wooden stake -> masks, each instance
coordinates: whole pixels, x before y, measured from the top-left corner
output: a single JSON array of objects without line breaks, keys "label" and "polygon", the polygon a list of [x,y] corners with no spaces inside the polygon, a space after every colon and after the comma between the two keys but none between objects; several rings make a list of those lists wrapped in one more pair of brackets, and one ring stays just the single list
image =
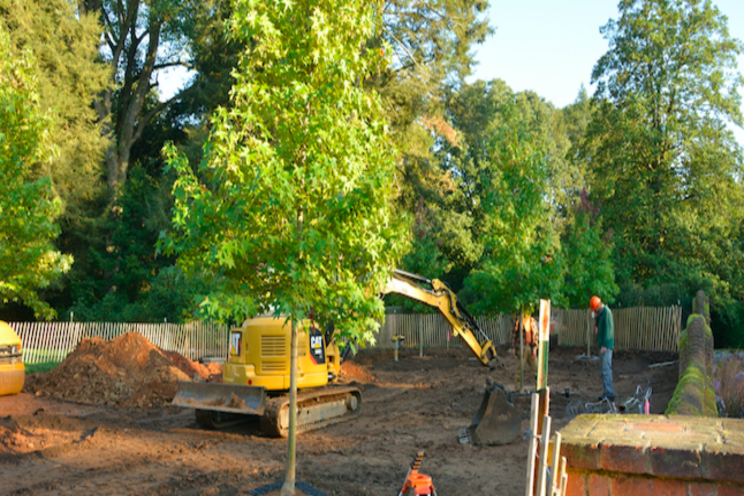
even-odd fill
[{"label": "wooden stake", "polygon": [[538,418],[539,398],[538,394],[533,393],[531,399],[531,411],[529,437],[527,463],[527,472],[526,477],[527,481],[525,493],[525,496],[533,496],[535,465],[535,458],[537,450],[537,446],[536,444],[537,438]]},{"label": "wooden stake", "polygon": [[567,461],[565,457],[561,457],[560,473],[559,482],[559,487],[558,496],[564,496],[566,492],[568,474],[566,473],[566,469]]},{"label": "wooden stake", "polygon": [[538,476],[537,496],[546,496],[547,470],[548,465],[547,461],[548,453],[551,423],[551,418],[548,414],[543,417],[543,427],[544,429],[540,441],[541,444],[540,449],[540,458]]},{"label": "wooden stake", "polygon": [[559,471],[560,463],[560,458],[561,436],[560,432],[556,432],[554,437],[553,452],[553,458],[551,466],[552,470],[549,493],[551,496],[558,490],[560,481],[560,475]]}]

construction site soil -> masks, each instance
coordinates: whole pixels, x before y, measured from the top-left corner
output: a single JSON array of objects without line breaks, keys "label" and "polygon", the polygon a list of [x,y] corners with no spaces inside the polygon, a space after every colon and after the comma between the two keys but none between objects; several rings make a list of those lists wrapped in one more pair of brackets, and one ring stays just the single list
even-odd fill
[{"label": "construction site soil", "polygon": [[[86,340],[60,365],[48,373],[28,375],[23,394],[0,398],[0,495],[242,495],[284,479],[287,441],[263,436],[256,418],[223,431],[203,431],[196,425],[193,411],[168,406],[179,379],[219,380],[219,366],[198,364],[174,353],[161,352],[138,334],[128,334],[110,342]],[[402,349],[400,361],[394,362],[391,350],[364,350],[343,365],[339,382],[358,386],[363,392],[362,414],[357,419],[297,436],[297,479],[330,496],[393,495],[399,492],[416,451],[425,450],[421,472],[431,476],[439,496],[524,494],[527,441],[521,438],[506,446],[475,446],[460,443],[457,431],[468,426],[484,395],[487,376],[512,388],[517,359],[502,349],[505,367],[492,370],[479,364],[465,348],[426,348],[422,357],[417,349]],[[567,405],[578,398],[593,401],[601,392],[599,361],[581,356],[585,349],[559,348],[550,352],[548,381],[552,391],[550,412],[557,430],[568,424]],[[663,413],[676,385],[678,365],[648,366],[676,360],[676,354],[617,351],[614,358],[615,388],[619,399],[635,394],[638,386],[652,385],[651,413]],[[514,401],[523,414],[523,431],[528,428],[529,398]]]}]

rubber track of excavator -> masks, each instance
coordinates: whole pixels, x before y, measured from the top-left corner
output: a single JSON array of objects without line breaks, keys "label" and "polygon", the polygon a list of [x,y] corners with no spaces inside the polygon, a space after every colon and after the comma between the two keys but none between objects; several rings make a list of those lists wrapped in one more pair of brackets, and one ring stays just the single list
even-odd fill
[{"label": "rubber track of excavator", "polygon": [[[297,393],[298,419],[297,432],[309,431],[356,418],[360,415],[362,402],[361,391],[354,387],[338,386]],[[287,419],[290,399],[288,395],[267,399],[265,412],[260,418],[262,433],[274,437],[287,437],[289,428]],[[326,418],[322,418],[322,410],[332,403],[340,404],[343,402],[345,412],[341,415],[336,415]],[[309,422],[304,421],[308,416],[315,419]],[[287,425],[280,425],[283,418]]]}]

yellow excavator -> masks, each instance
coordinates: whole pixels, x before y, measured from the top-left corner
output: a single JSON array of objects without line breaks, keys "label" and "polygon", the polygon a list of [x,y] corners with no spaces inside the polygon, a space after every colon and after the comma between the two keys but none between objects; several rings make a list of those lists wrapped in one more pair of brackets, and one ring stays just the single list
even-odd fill
[{"label": "yellow excavator", "polygon": [[[289,425],[289,377],[291,325],[284,319],[268,317],[247,319],[241,327],[231,329],[228,356],[223,368],[223,383],[180,382],[172,404],[183,407],[196,409],[196,421],[202,428],[219,429],[241,420],[245,414],[259,416],[262,430],[266,435],[287,437]],[[332,328],[323,333],[313,321],[306,320],[301,323],[304,332],[299,332],[297,384],[297,432],[308,431],[357,417],[361,412],[362,397],[360,389],[349,386],[333,385],[340,369],[342,356]],[[481,364],[493,367],[500,363],[492,342],[457,300],[456,295],[447,285],[436,279],[432,280],[396,269],[393,276],[383,290],[383,294],[396,293],[437,308],[452,327],[452,335],[461,337]],[[477,423],[489,424],[482,417],[488,417],[491,412],[485,410],[476,415]],[[494,403],[488,391],[481,410]],[[509,412],[509,430],[514,430],[515,413]],[[504,424],[503,419],[495,419],[498,425]]]},{"label": "yellow excavator", "polygon": [[0,396],[5,395],[18,394],[23,388],[25,377],[25,368],[22,359],[22,347],[21,340],[15,332],[6,322],[0,321]]}]

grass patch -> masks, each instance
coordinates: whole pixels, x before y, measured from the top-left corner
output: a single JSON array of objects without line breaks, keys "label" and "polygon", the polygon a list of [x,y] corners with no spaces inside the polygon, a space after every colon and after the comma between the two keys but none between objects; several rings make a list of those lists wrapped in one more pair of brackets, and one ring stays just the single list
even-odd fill
[{"label": "grass patch", "polygon": [[34,364],[25,364],[25,372],[28,374],[44,372],[47,372],[51,370],[61,362],[57,361],[48,361],[50,362],[45,362]]}]

